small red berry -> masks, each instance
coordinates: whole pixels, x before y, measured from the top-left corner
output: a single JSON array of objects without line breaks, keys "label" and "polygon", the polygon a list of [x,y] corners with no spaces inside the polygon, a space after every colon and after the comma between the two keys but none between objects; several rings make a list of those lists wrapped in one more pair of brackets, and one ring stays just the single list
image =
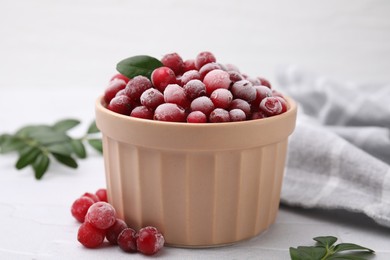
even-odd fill
[{"label": "small red berry", "polygon": [[117,113],[125,115],[129,115],[132,109],[131,100],[128,96],[124,95],[125,96],[119,96],[115,97],[112,99],[107,107],[110,110]]},{"label": "small red berry", "polygon": [[184,63],[184,72],[186,72],[192,70],[196,70],[195,64],[195,60],[193,59],[188,59],[190,60],[185,60]]},{"label": "small red berry", "polygon": [[268,116],[274,116],[280,114],[282,111],[282,105],[278,98],[274,97],[265,97],[261,102],[259,106],[260,111],[261,111]]},{"label": "small red berry", "polygon": [[171,53],[163,56],[163,57],[161,60],[162,64],[166,67],[168,67],[172,69],[176,75],[181,75],[184,71],[184,63],[181,57],[176,53]]},{"label": "small red berry", "polygon": [[154,115],[154,120],[162,121],[175,122],[185,122],[186,118],[185,110],[177,105],[172,103],[163,103],[156,108]]},{"label": "small red berry", "polygon": [[190,123],[207,123],[207,118],[205,114],[203,112],[199,111],[194,111],[190,113],[189,113],[187,117],[187,122]]},{"label": "small red berry", "polygon": [[107,195],[107,189],[103,188],[99,189],[95,192],[95,193],[99,200],[100,201],[108,202]]},{"label": "small red berry", "polygon": [[216,69],[220,69],[221,71],[221,66],[218,64],[214,62],[212,63],[210,63],[206,64],[200,68],[199,72],[200,74],[201,79],[203,80],[206,75],[211,71]]},{"label": "small red berry", "polygon": [[180,79],[181,85],[182,86],[183,86],[189,82],[189,81],[194,80],[200,80],[201,78],[201,77],[200,73],[196,70],[192,70],[185,72]]},{"label": "small red berry", "polygon": [[281,113],[283,113],[287,111],[287,102],[283,97],[277,96],[275,97],[280,101],[282,105],[282,109]]},{"label": "small red berry", "polygon": [[208,117],[215,107],[213,103],[209,97],[205,96],[201,96],[193,100],[190,105],[190,110],[193,111],[200,111],[206,115]]},{"label": "small red berry", "polygon": [[95,194],[88,192],[84,193],[81,197],[83,197],[83,196],[91,198],[94,202],[96,202],[100,201],[99,197]]},{"label": "small red berry", "polygon": [[152,72],[151,77],[153,85],[161,92],[163,93],[167,85],[172,84],[176,84],[176,76],[173,70],[167,67],[159,67]]},{"label": "small red berry", "polygon": [[141,94],[140,101],[143,106],[145,106],[150,109],[154,109],[161,104],[164,103],[164,95],[158,90],[154,88],[151,88],[146,90]]},{"label": "small red berry", "polygon": [[126,252],[136,252],[137,250],[137,233],[134,229],[130,228],[124,228],[120,233],[117,238],[117,243],[122,250]]},{"label": "small red berry", "polygon": [[193,100],[198,97],[206,95],[206,89],[205,85],[202,81],[194,79],[195,80],[190,80],[188,83],[183,86],[183,88],[187,97],[191,100]]},{"label": "small red berry", "polygon": [[229,111],[230,121],[234,122],[238,121],[242,121],[246,120],[246,114],[240,109],[233,109]]},{"label": "small red berry", "polygon": [[108,203],[104,202],[96,202],[89,208],[87,213],[85,217],[85,221],[89,223],[96,228],[104,230],[109,228],[110,227],[115,223],[116,219],[116,212],[112,205]]},{"label": "small red berry", "polygon": [[84,222],[79,228],[78,230],[77,239],[81,244],[88,248],[94,248],[99,247],[103,243],[105,236],[105,232],[102,230],[96,228],[89,223],[88,222]]},{"label": "small red berry", "polygon": [[112,245],[118,244],[117,241],[119,235],[122,231],[123,230],[127,228],[127,224],[122,220],[120,219],[116,219],[115,223],[111,227],[107,229],[106,233],[106,237],[110,244],[114,244]]},{"label": "small red berry", "polygon": [[127,87],[126,85],[125,91],[126,95],[134,102],[139,102],[140,97],[145,90],[152,88],[152,84],[149,79],[143,76],[136,76],[128,82]]},{"label": "small red berry", "polygon": [[105,100],[106,104],[109,104],[112,99],[117,95],[117,93],[125,88],[127,83],[123,80],[119,79],[117,79],[109,82],[109,84],[106,89],[104,93],[104,102]]},{"label": "small red berry", "polygon": [[149,226],[143,228],[139,230],[137,240],[136,239],[137,247],[138,251],[146,255],[152,255],[158,252],[163,246],[165,241],[163,235],[154,227]]},{"label": "small red berry", "polygon": [[230,110],[235,109],[241,109],[247,115],[245,116],[249,116],[251,112],[251,107],[249,103],[247,101],[240,99],[237,98],[232,101],[229,108]]},{"label": "small red berry", "polygon": [[271,89],[272,87],[269,81],[266,79],[262,77],[258,77],[257,79],[259,80],[261,85],[265,86]]},{"label": "small red berry", "polygon": [[189,106],[190,102],[185,93],[184,89],[180,86],[176,84],[170,84],[165,88],[164,93],[164,101],[167,103],[171,103],[176,104],[181,107],[185,109]]},{"label": "small red berry", "polygon": [[227,89],[216,89],[211,93],[210,98],[216,108],[220,108],[227,109],[230,105],[233,99],[233,96],[231,92]]},{"label": "small red berry", "polygon": [[230,122],[230,116],[228,111],[224,109],[220,108],[216,108],[210,113],[209,120],[210,123],[215,123]]},{"label": "small red berry", "polygon": [[206,74],[205,78],[203,80],[204,85],[205,84],[206,88],[206,92],[209,96],[216,89],[220,88],[229,89],[231,82],[229,74],[225,71],[219,69],[215,69]]},{"label": "small red berry", "polygon": [[214,62],[216,62],[216,59],[214,55],[210,52],[202,52],[198,54],[195,60],[195,66],[198,70],[206,64]]},{"label": "small red berry", "polygon": [[74,218],[80,222],[83,223],[85,219],[85,214],[86,216],[88,209],[95,203],[90,197],[86,197],[84,196],[79,198],[74,201],[71,207],[71,213]]},{"label": "small red berry", "polygon": [[231,88],[231,91],[235,98],[243,99],[244,100],[248,102],[251,102],[256,99],[256,90],[253,86],[251,82],[247,80],[241,80],[234,83]]},{"label": "small red berry", "polygon": [[133,117],[147,119],[153,119],[153,111],[145,106],[137,106],[131,111],[130,116]]},{"label": "small red berry", "polygon": [[116,80],[114,79],[123,80],[127,83],[129,80],[129,78],[123,75],[118,73],[119,74],[114,75],[110,80],[111,81]]}]

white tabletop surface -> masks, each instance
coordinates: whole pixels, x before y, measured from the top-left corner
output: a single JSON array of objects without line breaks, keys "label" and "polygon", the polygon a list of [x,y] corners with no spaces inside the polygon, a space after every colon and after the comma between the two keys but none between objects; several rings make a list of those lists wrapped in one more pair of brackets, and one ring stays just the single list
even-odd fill
[{"label": "white tabletop surface", "polygon": [[[83,122],[72,134],[81,135],[94,116],[94,101],[102,93],[107,81],[114,72],[116,62],[128,56],[144,54],[160,57],[166,53],[176,51],[186,58],[194,57],[199,51],[210,50],[223,62],[233,63],[249,74],[259,74],[274,80],[276,68],[289,64],[297,65],[320,74],[343,80],[359,82],[390,82],[390,3],[386,1],[336,1],[212,1],[208,0],[190,1],[120,1],[51,1],[47,0],[25,1],[1,0],[0,7],[0,133],[11,132],[28,123],[51,123],[62,118],[77,118]],[[0,259],[111,259],[144,258],[139,254],[126,255],[116,247],[105,246],[95,250],[85,249],[75,240],[79,224],[70,216],[70,206],[75,199],[86,191],[92,192],[106,185],[102,157],[93,151],[89,151],[89,158],[80,162],[77,171],[53,163],[41,181],[36,181],[30,168],[18,171],[13,167],[17,157],[13,154],[0,156]],[[289,259],[288,247],[313,244],[311,237],[334,234],[342,242],[358,243],[376,250],[376,259],[390,259],[390,229],[378,225],[363,215],[342,211],[293,208],[282,206],[275,224],[258,237],[232,246],[208,249],[189,249],[165,248],[157,255],[162,259]]]}]

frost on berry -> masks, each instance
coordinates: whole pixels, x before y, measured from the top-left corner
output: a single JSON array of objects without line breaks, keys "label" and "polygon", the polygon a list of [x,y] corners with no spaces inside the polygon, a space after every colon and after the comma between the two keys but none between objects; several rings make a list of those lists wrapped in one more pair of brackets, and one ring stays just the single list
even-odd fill
[{"label": "frost on berry", "polygon": [[95,193],[99,200],[100,201],[108,202],[107,195],[107,190],[104,188],[100,188],[102,189],[98,189]]},{"label": "frost on berry", "polygon": [[231,88],[231,91],[234,97],[237,98],[242,99],[248,102],[250,102],[256,99],[256,90],[253,86],[251,82],[247,80],[241,80],[234,83]]},{"label": "frost on berry", "polygon": [[197,79],[196,80],[202,79],[200,73],[196,70],[191,70],[186,72],[181,76],[180,81],[182,86],[183,86],[189,82],[189,81]]},{"label": "frost on berry", "polygon": [[100,201],[99,197],[95,194],[89,192],[85,192],[81,197],[87,197],[91,198],[94,202],[96,202]]},{"label": "frost on berry", "polygon": [[139,230],[137,240],[136,239],[137,247],[138,251],[146,255],[152,255],[158,252],[163,246],[165,242],[163,235],[154,227],[149,226],[143,228]]},{"label": "frost on berry", "polygon": [[196,70],[195,64],[195,60],[193,59],[187,59],[189,60],[185,60],[184,63],[184,72],[186,72],[192,70]]},{"label": "frost on berry", "polygon": [[187,122],[190,123],[207,123],[207,118],[205,114],[203,112],[199,111],[194,111],[190,113],[189,113],[187,117]]},{"label": "frost on berry", "polygon": [[209,72],[205,77],[203,81],[206,87],[206,93],[209,95],[216,89],[220,88],[229,89],[231,82],[229,74],[225,71],[218,69]]},{"label": "frost on berry", "polygon": [[186,84],[183,87],[184,90],[187,97],[191,100],[193,100],[198,97],[206,95],[206,88],[203,82],[195,79],[190,81]]},{"label": "frost on berry", "polygon": [[152,87],[152,84],[149,79],[143,76],[136,76],[127,83],[125,90],[125,94],[133,101],[138,102],[140,98],[140,97],[144,91]]},{"label": "frost on berry", "polygon": [[110,81],[117,80],[122,80],[126,82],[126,84],[129,80],[129,78],[119,73],[115,75],[110,79]]},{"label": "frost on berry", "polygon": [[116,212],[112,205],[108,203],[104,202],[96,202],[89,208],[87,213],[85,217],[85,221],[89,223],[96,228],[104,230],[110,227],[115,223],[116,219]]},{"label": "frost on berry", "polygon": [[259,106],[260,111],[261,111],[268,116],[274,116],[280,114],[282,111],[282,105],[278,98],[274,97],[265,97],[261,102]]},{"label": "frost on berry", "polygon": [[246,120],[246,114],[240,109],[233,109],[229,111],[230,121],[234,122],[238,121],[242,121]]},{"label": "frost on berry", "polygon": [[215,108],[213,103],[209,97],[205,96],[202,96],[195,99],[191,102],[190,109],[192,111],[199,111],[203,112],[208,118],[209,115],[214,109]]},{"label": "frost on berry", "polygon": [[109,243],[114,245],[117,244],[117,240],[119,235],[122,231],[123,230],[127,228],[127,224],[122,220],[117,218],[114,224],[115,225],[113,225],[107,229],[106,233],[106,237],[109,242]]},{"label": "frost on berry", "polygon": [[230,120],[230,116],[228,111],[224,109],[220,108],[216,108],[210,113],[209,120],[210,123],[216,123],[229,122]]},{"label": "frost on berry", "polygon": [[119,246],[123,251],[128,252],[136,252],[137,250],[137,241],[136,243],[137,237],[137,233],[134,229],[130,228],[124,228],[120,233],[117,238],[117,242]]},{"label": "frost on berry", "polygon": [[161,61],[165,67],[168,67],[173,70],[176,75],[179,75],[183,73],[184,71],[184,63],[182,59],[179,54],[175,53],[172,53],[164,55]]},{"label": "frost on berry", "polygon": [[214,62],[216,62],[216,59],[214,55],[210,52],[205,51],[198,54],[195,60],[195,66],[198,70],[203,66],[206,64]]},{"label": "frost on berry", "polygon": [[167,67],[159,67],[153,71],[151,75],[153,86],[163,93],[167,85],[172,84],[176,84],[176,76],[173,70]]},{"label": "frost on berry", "polygon": [[88,210],[95,202],[89,197],[84,196],[79,198],[74,201],[71,207],[71,213],[74,218],[80,222],[83,223]]},{"label": "frost on berry", "polygon": [[88,222],[84,222],[79,228],[78,230],[77,239],[81,244],[88,248],[94,248],[99,247],[103,243],[105,236],[105,231],[99,229],[93,226],[89,223]]},{"label": "frost on berry", "polygon": [[156,109],[154,115],[154,120],[162,121],[177,122],[185,122],[186,117],[185,112],[185,110],[177,105],[172,103],[166,103],[159,105]]},{"label": "frost on berry", "polygon": [[154,109],[161,104],[164,103],[164,97],[162,93],[158,90],[154,88],[151,88],[146,90],[141,94],[140,101],[143,106],[145,106],[150,109]]},{"label": "frost on berry", "polygon": [[232,101],[230,105],[229,110],[236,109],[240,109],[247,115],[245,116],[249,116],[251,112],[251,107],[249,103],[244,100],[240,99],[237,98]]},{"label": "frost on berry", "polygon": [[200,78],[203,80],[206,75],[211,71],[217,69],[221,70],[221,66],[219,64],[212,62],[214,63],[210,63],[206,64],[200,68],[199,72],[200,74]]},{"label": "frost on berry", "polygon": [[117,96],[112,99],[107,107],[110,110],[117,113],[125,115],[129,115],[132,109],[131,101],[129,97],[127,96]]},{"label": "frost on berry", "polygon": [[216,89],[211,93],[210,98],[216,108],[220,108],[227,109],[230,105],[233,99],[233,95],[232,94],[229,90],[225,89]]},{"label": "frost on berry", "polygon": [[171,84],[167,86],[164,91],[164,101],[167,103],[171,103],[176,104],[181,107],[185,109],[189,106],[190,102],[185,93],[185,92],[183,88],[176,84]]},{"label": "frost on berry", "polygon": [[133,117],[147,119],[151,120],[152,118],[153,120],[153,111],[145,106],[137,106],[131,111],[130,116]]},{"label": "frost on berry", "polygon": [[115,97],[117,93],[125,88],[127,83],[126,82],[126,81],[120,79],[116,79],[111,81],[110,81],[108,86],[105,91],[104,96],[104,101],[107,103],[105,104],[109,104],[111,100]]}]

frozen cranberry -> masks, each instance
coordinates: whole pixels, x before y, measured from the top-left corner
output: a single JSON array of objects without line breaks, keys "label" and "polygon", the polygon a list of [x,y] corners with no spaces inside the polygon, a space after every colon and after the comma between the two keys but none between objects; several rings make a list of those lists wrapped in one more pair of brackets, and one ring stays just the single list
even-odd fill
[{"label": "frozen cranberry", "polygon": [[106,233],[106,237],[109,242],[109,243],[114,245],[117,244],[117,240],[119,235],[122,231],[123,230],[127,228],[127,224],[122,220],[117,218],[115,222],[111,227],[107,229]]},{"label": "frozen cranberry", "polygon": [[126,228],[122,230],[118,236],[117,241],[118,244],[121,249],[126,252],[136,252],[137,250],[137,233],[134,229],[128,228]]},{"label": "frozen cranberry", "polygon": [[219,108],[215,108],[210,114],[209,118],[209,122],[213,123],[217,123],[228,122],[230,121],[230,116],[228,111],[224,109]]},{"label": "frozen cranberry", "polygon": [[71,213],[74,218],[78,221],[82,223],[84,222],[85,218],[85,216],[88,210],[95,202],[89,197],[86,197],[84,196],[79,198],[74,201],[71,207]]},{"label": "frozen cranberry", "polygon": [[202,81],[198,80],[192,80],[185,84],[183,88],[187,97],[191,100],[193,100],[198,97],[206,95],[206,89],[205,85]]},{"label": "frozen cranberry", "polygon": [[260,84],[267,87],[271,89],[272,87],[269,81],[266,79],[262,77],[257,77],[257,78],[260,82]]},{"label": "frozen cranberry", "polygon": [[274,116],[280,114],[282,111],[282,105],[278,98],[274,97],[265,97],[261,102],[259,106],[260,111],[261,111],[268,116]]},{"label": "frozen cranberry", "polygon": [[255,111],[257,112],[253,112],[251,115],[251,119],[253,120],[265,118],[268,116],[261,111]]},{"label": "frozen cranberry", "polygon": [[192,70],[185,72],[180,79],[181,85],[183,86],[189,82],[189,81],[197,79],[197,80],[201,79],[200,73],[196,70]]},{"label": "frozen cranberry", "polygon": [[230,121],[234,122],[238,121],[242,121],[246,120],[246,114],[240,109],[233,109],[229,111]]},{"label": "frozen cranberry", "polygon": [[217,69],[221,70],[221,66],[218,64],[214,62],[212,63],[210,63],[206,64],[200,68],[199,72],[200,74],[200,78],[203,80],[206,75],[211,71]]},{"label": "frozen cranberry", "polygon": [[118,74],[115,75],[109,80],[112,81],[116,79],[125,81],[127,83],[129,80],[129,78],[123,75],[118,73]]},{"label": "frozen cranberry", "polygon": [[198,70],[206,64],[213,62],[216,62],[216,59],[214,55],[210,52],[205,51],[207,52],[202,52],[198,54],[195,60],[195,66]]},{"label": "frozen cranberry", "polygon": [[172,103],[166,103],[159,105],[156,109],[154,113],[154,120],[162,121],[177,122],[185,122],[186,117],[185,110],[177,105]]},{"label": "frozen cranberry", "polygon": [[139,101],[140,97],[144,91],[150,88],[152,88],[152,84],[149,79],[143,76],[136,76],[128,82],[128,83],[125,90],[126,95],[133,101]]},{"label": "frozen cranberry", "polygon": [[152,72],[151,77],[153,85],[161,92],[163,93],[167,85],[172,84],[176,84],[176,76],[173,70],[167,67],[159,67]]},{"label": "frozen cranberry", "polygon": [[195,60],[193,59],[187,59],[189,60],[185,60],[184,63],[184,72],[186,72],[192,70],[196,70],[195,64]]},{"label": "frozen cranberry", "polygon": [[102,189],[98,189],[95,193],[96,195],[99,199],[99,201],[101,201],[108,202],[107,195],[107,190],[104,188],[100,188]]},{"label": "frozen cranberry", "polygon": [[244,79],[240,73],[235,71],[227,71],[229,74],[230,79],[232,82],[233,85],[236,82]]},{"label": "frozen cranberry", "polygon": [[116,79],[109,82],[109,84],[105,91],[104,96],[104,102],[105,100],[106,104],[109,104],[110,102],[116,95],[119,91],[124,89],[126,87],[126,83],[125,81],[120,79]]},{"label": "frozen cranberry", "polygon": [[245,79],[252,83],[253,86],[261,85],[261,83],[259,79],[257,78],[247,77],[249,78]]},{"label": "frozen cranberry", "polygon": [[280,101],[282,106],[282,110],[281,113],[283,113],[287,111],[287,102],[283,97],[277,96],[275,97]]},{"label": "frozen cranberry", "polygon": [[149,119],[153,119],[153,111],[145,106],[137,106],[131,111],[130,116],[138,118]]},{"label": "frozen cranberry", "polygon": [[171,103],[176,104],[184,109],[188,107],[190,103],[189,99],[187,97],[183,88],[176,84],[169,84],[164,91],[164,99],[166,103]]},{"label": "frozen cranberry", "polygon": [[165,241],[163,235],[154,227],[147,226],[139,230],[137,240],[136,239],[137,247],[138,251],[146,255],[152,255],[158,252],[163,246]]},{"label": "frozen cranberry", "polygon": [[93,226],[89,223],[85,222],[79,227],[78,231],[77,238],[79,242],[83,245],[88,248],[94,248],[99,247],[103,243],[105,236],[105,231],[99,229]]},{"label": "frozen cranberry", "polygon": [[216,108],[223,108],[225,109],[229,107],[233,99],[233,96],[231,92],[227,89],[215,89],[210,96],[210,98]]},{"label": "frozen cranberry", "polygon": [[206,87],[206,92],[209,96],[215,89],[221,88],[228,89],[230,86],[231,81],[228,73],[222,70],[217,69],[209,72],[205,77],[203,81]]},{"label": "frozen cranberry", "polygon": [[121,89],[123,90],[119,90],[116,94],[115,97],[119,96],[126,95],[126,93],[125,89]]},{"label": "frozen cranberry", "polygon": [[265,97],[269,97],[272,96],[272,92],[268,87],[260,85],[261,86],[254,86],[254,87],[256,91],[256,98],[251,104],[253,108],[258,108],[260,103]]},{"label": "frozen cranberry", "polygon": [[115,97],[112,99],[107,107],[110,110],[117,113],[125,115],[129,115],[132,108],[131,101],[129,97],[125,95],[126,96],[119,96]]},{"label": "frozen cranberry", "polygon": [[195,99],[191,102],[190,109],[192,111],[200,111],[202,112],[208,117],[210,114],[214,109],[215,108],[213,103],[209,97],[205,96],[202,96]]},{"label": "frozen cranberry", "polygon": [[238,67],[233,64],[225,64],[225,66],[227,69],[227,71],[234,71],[240,74],[240,71]]},{"label": "frozen cranberry", "polygon": [[221,63],[217,63],[220,67],[221,70],[228,71],[228,69],[225,65]]},{"label": "frozen cranberry", "polygon": [[251,112],[251,107],[249,103],[244,100],[240,99],[234,99],[231,103],[229,110],[236,109],[241,109],[248,117]]},{"label": "frozen cranberry", "polygon": [[95,194],[88,192],[87,192],[82,195],[82,196],[91,198],[94,202],[96,202],[100,201],[98,196]]},{"label": "frozen cranberry", "polygon": [[190,123],[205,123],[207,122],[207,118],[205,114],[203,112],[199,111],[194,111],[190,113],[189,113],[187,117],[187,122]]},{"label": "frozen cranberry", "polygon": [[163,56],[163,57],[161,60],[162,64],[166,67],[168,67],[172,69],[176,75],[179,75],[183,73],[184,71],[184,63],[182,58],[176,53],[171,53]]},{"label": "frozen cranberry", "polygon": [[115,210],[111,204],[104,202],[96,202],[89,208],[85,218],[85,221],[90,223],[93,226],[99,229],[105,230],[106,229],[110,227],[115,223],[116,219],[116,214]]},{"label": "frozen cranberry", "polygon": [[162,93],[158,90],[154,88],[151,88],[146,90],[141,94],[140,101],[143,106],[145,106],[150,109],[154,109],[159,105],[163,103],[164,103],[164,97]]},{"label": "frozen cranberry", "polygon": [[273,89],[272,91],[272,95],[275,97],[278,96],[284,98],[283,94],[278,91]]},{"label": "frozen cranberry", "polygon": [[234,83],[231,88],[231,91],[234,97],[237,98],[242,99],[248,102],[250,102],[256,99],[256,91],[252,84],[247,80],[241,80]]}]

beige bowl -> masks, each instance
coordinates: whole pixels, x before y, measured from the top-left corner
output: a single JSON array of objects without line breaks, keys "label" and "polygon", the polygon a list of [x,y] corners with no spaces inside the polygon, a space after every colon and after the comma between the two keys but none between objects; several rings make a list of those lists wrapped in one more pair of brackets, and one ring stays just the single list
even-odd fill
[{"label": "beige bowl", "polygon": [[136,229],[150,225],[157,227],[163,234],[167,245],[186,247],[206,247],[224,245],[251,238],[266,230],[275,220],[278,209],[286,155],[288,137],[294,130],[297,110],[295,102],[288,97],[288,111],[281,115],[264,119],[240,122],[210,124],[212,123],[196,124],[162,122],[135,118],[114,113],[105,108],[101,97],[96,101],[96,122],[103,135],[103,146],[108,195],[109,202],[116,208],[119,217],[124,219],[128,225]]}]

